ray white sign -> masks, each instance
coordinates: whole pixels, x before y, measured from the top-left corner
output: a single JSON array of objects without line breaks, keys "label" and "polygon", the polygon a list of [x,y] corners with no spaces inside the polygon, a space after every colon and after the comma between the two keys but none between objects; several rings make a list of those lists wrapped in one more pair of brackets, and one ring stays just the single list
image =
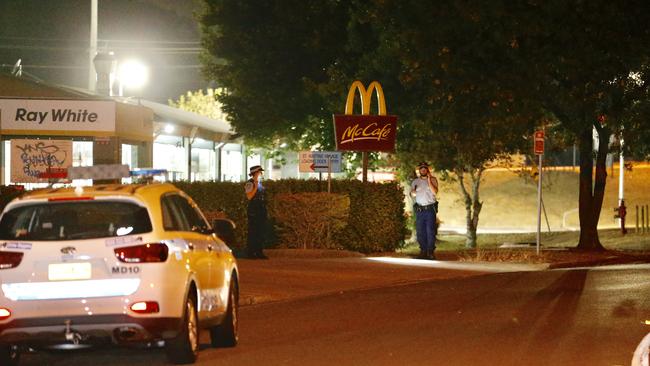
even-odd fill
[{"label": "ray white sign", "polygon": [[4,131],[11,130],[52,131],[98,131],[115,132],[115,102],[111,101],[51,100],[37,99],[0,99],[0,129]]},{"label": "ray white sign", "polygon": [[47,181],[47,179],[42,176],[52,171],[58,171],[65,170],[71,166],[73,158],[72,151],[72,140],[53,140],[19,139],[13,139],[11,142],[11,181],[15,183],[30,183]]}]

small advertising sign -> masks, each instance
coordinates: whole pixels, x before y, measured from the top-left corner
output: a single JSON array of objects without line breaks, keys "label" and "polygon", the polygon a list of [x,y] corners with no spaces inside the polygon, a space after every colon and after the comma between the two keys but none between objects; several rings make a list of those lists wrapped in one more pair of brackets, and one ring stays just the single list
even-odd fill
[{"label": "small advertising sign", "polygon": [[[324,172],[339,173],[341,170],[341,152],[315,151],[301,151],[299,155],[299,170],[301,173]],[[331,172],[329,170],[331,166]]]},{"label": "small advertising sign", "polygon": [[43,182],[50,178],[60,177],[72,164],[72,140],[42,140],[16,139],[11,141],[11,181],[15,183],[30,183]]}]

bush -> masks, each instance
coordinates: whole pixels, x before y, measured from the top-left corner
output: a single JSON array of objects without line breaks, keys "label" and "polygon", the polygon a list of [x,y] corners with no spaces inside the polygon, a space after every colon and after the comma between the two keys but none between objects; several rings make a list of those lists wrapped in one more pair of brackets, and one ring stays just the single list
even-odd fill
[{"label": "bush", "polygon": [[[393,251],[403,245],[406,232],[406,222],[404,212],[404,194],[398,183],[366,183],[356,180],[332,180],[332,192],[349,198],[350,206],[347,225],[332,237],[334,241],[327,244],[334,247],[366,253],[385,251]],[[247,201],[244,191],[244,183],[220,182],[176,182],[175,185],[190,195],[207,215],[223,213],[237,224],[235,248],[242,248],[245,244],[247,229],[247,217],[246,213]],[[264,181],[269,209],[275,203],[276,195],[327,191],[327,181],[289,179],[276,181]],[[287,243],[278,243],[273,233],[270,233],[270,246]],[[276,219],[271,212],[271,222],[276,225]]]},{"label": "bush", "polygon": [[247,230],[247,200],[244,192],[243,183],[223,182],[174,182],[174,185],[185,192],[192,197],[199,206],[211,224],[214,219],[220,217],[226,217],[234,221],[236,225],[235,232],[235,243],[228,243],[235,248],[244,248]]},{"label": "bush", "polygon": [[0,213],[4,208],[5,206],[15,198],[20,197],[24,192],[23,186],[15,186],[9,185],[11,186],[0,186]]},{"label": "bush", "polygon": [[270,214],[274,219],[280,242],[283,247],[294,248],[312,248],[341,249],[333,236],[347,226],[350,206],[350,199],[344,195],[321,192],[306,192],[304,193],[284,193],[276,194],[270,205]]}]

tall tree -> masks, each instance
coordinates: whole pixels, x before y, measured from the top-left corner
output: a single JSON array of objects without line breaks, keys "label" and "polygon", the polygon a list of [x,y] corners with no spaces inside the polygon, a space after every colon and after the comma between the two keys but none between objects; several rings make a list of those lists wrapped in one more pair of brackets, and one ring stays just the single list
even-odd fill
[{"label": "tall tree", "polygon": [[502,85],[501,79],[507,74],[508,57],[512,49],[509,38],[494,29],[493,18],[480,16],[459,2],[377,1],[363,3],[355,13],[357,24],[369,24],[377,38],[377,47],[366,51],[364,63],[356,66],[356,72],[387,81],[386,94],[397,97],[396,111],[401,120],[398,138],[398,158],[409,170],[415,161],[428,158],[439,171],[447,172],[456,180],[466,209],[466,246],[476,247],[476,235],[482,204],[480,197],[480,186],[483,173],[491,161],[530,146],[524,137],[530,133],[541,114],[537,105],[529,105],[526,100],[516,98],[516,91]]},{"label": "tall tree", "polygon": [[[606,184],[606,162],[611,132],[620,131],[624,119],[647,91],[650,76],[643,68],[650,51],[645,45],[650,44],[650,34],[648,26],[650,19],[649,5],[646,1],[614,2],[601,0],[591,1],[577,1],[551,1],[509,5],[503,8],[503,16],[517,21],[510,22],[512,40],[517,46],[516,60],[513,64],[513,81],[519,83],[526,82],[529,86],[530,97],[534,98],[560,122],[560,126],[578,141],[580,152],[579,213],[581,231],[578,245],[579,249],[602,250],[597,230]],[[645,127],[629,124],[626,130],[636,129],[637,134]],[[598,145],[594,146],[594,129],[597,133]],[[594,150],[596,150],[594,175]]]},{"label": "tall tree", "polygon": [[[647,100],[650,75],[646,69],[649,53],[650,35],[648,28],[650,14],[648,2],[571,1],[519,2],[504,1],[472,2],[451,0],[433,5],[414,1],[376,1],[369,4],[364,14],[369,18],[379,19],[379,39],[392,40],[389,55],[400,61],[399,80],[406,93],[416,96],[420,105],[404,104],[435,128],[439,137],[445,137],[446,121],[452,121],[455,126],[462,125],[458,120],[471,117],[462,107],[481,111],[484,101],[493,101],[507,112],[502,114],[499,123],[514,128],[521,126],[511,121],[527,120],[545,110],[550,121],[566,134],[578,141],[580,148],[579,212],[581,231],[578,249],[602,250],[597,231],[606,183],[605,164],[611,133],[623,130],[630,137],[646,131]],[[466,128],[461,135],[479,146],[479,140]],[[417,138],[418,133],[411,130],[409,139]],[[594,145],[594,129],[597,133],[598,144]],[[493,115],[490,110],[483,118]]]}]

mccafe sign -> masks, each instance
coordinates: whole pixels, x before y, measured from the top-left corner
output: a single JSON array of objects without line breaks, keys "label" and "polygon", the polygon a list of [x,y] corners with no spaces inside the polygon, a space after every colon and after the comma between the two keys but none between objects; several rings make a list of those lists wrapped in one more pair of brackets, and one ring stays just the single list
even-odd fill
[{"label": "mccafe sign", "polygon": [[[367,89],[360,81],[355,81],[350,88],[347,97],[345,115],[334,115],[334,119],[337,151],[379,151],[390,152],[395,150],[397,116],[387,115],[383,91],[380,84],[374,80]],[[370,115],[370,108],[373,92],[376,93],[378,104],[378,115]],[[358,90],[361,100],[361,115],[353,115],[354,101]]]}]

